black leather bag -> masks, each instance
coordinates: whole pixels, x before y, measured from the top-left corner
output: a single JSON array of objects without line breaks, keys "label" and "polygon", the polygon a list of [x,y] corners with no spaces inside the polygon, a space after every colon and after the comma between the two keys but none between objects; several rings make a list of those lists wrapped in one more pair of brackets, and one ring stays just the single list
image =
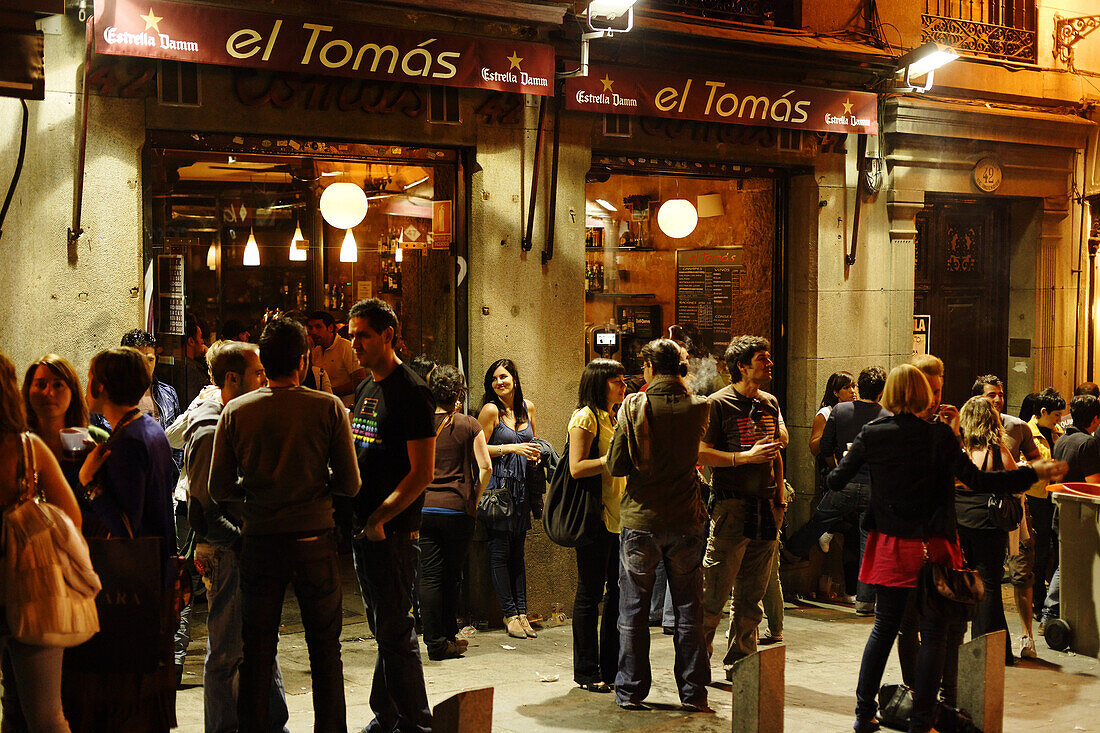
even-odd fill
[{"label": "black leather bag", "polygon": [[511,482],[505,480],[494,487],[486,488],[478,502],[478,515],[490,528],[507,522],[515,513],[515,504]]},{"label": "black leather bag", "polygon": [[990,522],[999,529],[1008,532],[1015,530],[1023,519],[1024,513],[1023,505],[1018,496],[1000,496],[994,495],[989,498],[987,506]]},{"label": "black leather bag", "polygon": [[899,730],[908,730],[913,707],[913,695],[912,690],[903,684],[882,685],[879,691],[878,697],[879,705],[879,721],[883,726]]},{"label": "black leather bag", "polygon": [[[600,474],[578,479],[573,477],[569,468],[569,444],[567,439],[562,456],[555,469],[546,494],[543,517],[544,528],[548,537],[557,544],[566,547],[579,547],[596,540],[601,522],[602,498],[602,480]],[[597,430],[588,455],[589,459],[599,459],[599,424],[597,419]]]},{"label": "black leather bag", "polygon": [[921,614],[940,619],[946,623],[972,620],[978,604],[984,597],[985,591],[984,585],[977,571],[965,566],[961,568],[951,568],[945,564],[929,561],[925,545],[925,561],[919,572],[917,581],[918,603]]}]

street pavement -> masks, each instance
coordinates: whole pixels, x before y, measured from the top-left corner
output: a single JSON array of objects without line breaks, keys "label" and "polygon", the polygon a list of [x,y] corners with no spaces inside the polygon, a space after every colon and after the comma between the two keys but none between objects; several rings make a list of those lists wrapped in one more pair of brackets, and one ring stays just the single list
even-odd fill
[{"label": "street pavement", "polygon": [[[672,669],[673,657],[672,637],[651,629],[654,687],[647,701],[656,709],[633,713],[617,709],[613,695],[584,692],[572,680],[572,635],[568,622],[544,627],[535,640],[510,639],[503,631],[479,632],[470,637],[470,648],[463,659],[430,662],[421,646],[429,702],[433,705],[460,691],[490,686],[494,688],[493,731],[512,733],[534,733],[538,731],[669,731],[707,732],[731,730],[731,693],[719,663],[714,666],[710,702],[716,714],[686,714],[679,709]],[[803,603],[786,605],[784,636],[786,645],[785,730],[820,733],[850,731],[853,719],[854,691],[861,654],[873,620],[855,616],[850,607]],[[1039,660],[1022,660],[1005,672],[1005,731],[1051,732],[1100,731],[1100,670],[1095,659],[1052,651],[1039,639]],[[349,732],[361,730],[373,717],[367,701],[378,648],[368,629],[350,568],[345,571],[345,618],[342,643]],[[307,651],[294,594],[288,590],[279,653],[291,715],[288,727],[293,732],[312,730],[312,702]],[[184,687],[177,696],[178,730],[188,733],[202,732],[202,662],[205,645],[205,607],[197,607],[192,640],[185,667]],[[902,681],[895,654],[886,671],[884,683]],[[1009,621],[1017,652],[1020,634],[1018,618]],[[1006,608],[1013,608],[1010,589],[1006,587]]]}]

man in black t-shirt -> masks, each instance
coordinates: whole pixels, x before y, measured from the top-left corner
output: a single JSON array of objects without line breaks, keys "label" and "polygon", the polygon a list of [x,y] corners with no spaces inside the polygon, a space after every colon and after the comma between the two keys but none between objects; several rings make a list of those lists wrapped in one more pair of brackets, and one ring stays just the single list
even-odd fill
[{"label": "man in black t-shirt", "polygon": [[353,557],[369,622],[379,646],[369,703],[376,716],[365,731],[431,731],[431,719],[413,616],[411,592],[415,572],[416,556],[414,533],[419,531],[423,494],[434,473],[435,430],[433,422],[434,402],[425,383],[398,358],[393,348],[399,326],[393,309],[381,300],[371,299],[358,302],[350,310],[349,333],[357,358],[371,375],[357,387],[352,415],[352,435],[364,484],[355,502],[356,520],[362,528],[353,541]]},{"label": "man in black t-shirt", "polygon": [[[891,415],[878,403],[884,388],[887,375],[882,367],[868,367],[861,371],[857,380],[859,398],[852,402],[843,402],[834,406],[826,423],[820,445],[821,454],[833,459],[832,466],[839,461],[865,425],[875,419]],[[868,534],[863,527],[862,517],[869,505],[870,489],[870,470],[866,463],[851,481],[838,491],[828,491],[822,498],[810,519],[786,544],[786,549],[799,557],[806,557],[812,547],[824,533],[830,533],[852,513],[859,518],[860,534],[860,563]],[[858,615],[870,615],[874,613],[874,589],[861,581],[857,586],[855,609]]]}]

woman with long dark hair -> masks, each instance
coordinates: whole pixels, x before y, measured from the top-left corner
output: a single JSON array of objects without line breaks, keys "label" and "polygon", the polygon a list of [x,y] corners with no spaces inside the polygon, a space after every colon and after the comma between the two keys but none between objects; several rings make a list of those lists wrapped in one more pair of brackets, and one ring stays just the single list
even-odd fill
[{"label": "woman with long dark hair", "polygon": [[526,491],[526,476],[529,464],[538,462],[540,455],[538,444],[534,442],[534,405],[524,399],[516,365],[510,359],[501,359],[490,365],[484,376],[484,394],[478,420],[487,436],[493,471],[486,491],[491,492],[503,488],[510,495],[512,510],[510,517],[492,522],[484,513],[479,512],[489,535],[489,556],[491,577],[501,605],[508,634],[516,638],[535,638],[537,634],[527,619],[526,580],[524,549],[526,534],[531,525],[531,503]]},{"label": "woman with long dark hair", "polygon": [[827,381],[823,396],[812,423],[811,434],[809,440],[809,447],[812,454],[818,457],[821,437],[833,407],[842,402],[854,401],[858,396],[855,379],[851,373],[842,371],[832,373]]},{"label": "woman with long dark hair", "polygon": [[[25,459],[24,439],[34,462],[37,487],[49,502],[64,511],[77,527],[81,527],[82,517],[75,498],[52,451],[41,438],[27,431],[28,427],[13,363],[0,352],[0,511],[19,502],[25,487],[24,480],[30,468]],[[3,710],[4,728],[64,733],[70,730],[62,712],[61,697],[62,648],[24,644],[10,638],[6,640],[4,679],[5,692]],[[18,689],[18,697],[9,692]]]},{"label": "woman with long dark hair", "polygon": [[[602,504],[600,532],[595,540],[577,548],[578,583],[573,610],[573,637],[574,679],[582,689],[600,693],[611,692],[618,666],[619,552],[619,509],[626,477],[611,477],[606,465],[607,455],[615,428],[615,408],[625,397],[625,369],[620,362],[608,359],[595,359],[586,366],[580,381],[577,407],[568,423],[569,443],[569,471],[574,478],[600,476]],[[598,440],[596,458],[589,458],[593,442]],[[604,602],[602,621],[599,616],[599,603]]]},{"label": "woman with long dark hair", "polygon": [[419,591],[425,643],[429,659],[436,660],[458,657],[466,651],[467,640],[457,638],[457,615],[461,578],[474,529],[477,501],[492,475],[492,466],[484,430],[476,419],[459,411],[458,407],[466,389],[463,375],[454,366],[433,364],[428,383],[436,403],[434,418],[436,433],[434,476],[425,493],[419,543],[421,555]]},{"label": "woman with long dark hair", "polygon": [[22,387],[22,394],[29,430],[39,436],[59,461],[66,478],[72,487],[78,485],[77,474],[83,459],[72,460],[64,453],[60,435],[63,429],[88,428],[90,435],[96,444],[105,441],[108,436],[107,432],[95,426],[89,427],[89,413],[75,368],[64,358],[55,354],[47,354],[30,365],[26,371]]},{"label": "woman with long dark hair", "polygon": [[[1038,479],[1057,479],[1065,472],[1066,464],[1043,459],[1010,472],[982,473],[961,450],[952,429],[943,422],[929,422],[932,391],[926,378],[916,367],[906,364],[894,368],[887,379],[881,404],[894,415],[873,421],[864,427],[827,481],[829,489],[842,489],[866,462],[871,474],[870,507],[866,519],[869,531],[859,579],[875,586],[876,608],[875,622],[863,655],[856,692],[856,733],[869,733],[880,728],[875,717],[880,680],[923,564],[930,561],[958,568],[963,563],[956,532],[954,478],[958,478],[974,491],[1002,494],[1021,493]],[[944,667],[948,625],[942,617],[922,615],[919,622],[921,638],[914,683],[914,703],[909,733],[926,733],[931,729],[932,715]]]}]

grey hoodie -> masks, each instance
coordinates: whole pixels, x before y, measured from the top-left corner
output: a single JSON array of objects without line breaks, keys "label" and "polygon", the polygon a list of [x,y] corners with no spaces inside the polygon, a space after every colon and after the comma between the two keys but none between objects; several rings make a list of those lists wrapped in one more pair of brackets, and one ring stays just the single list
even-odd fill
[{"label": "grey hoodie", "polygon": [[200,541],[237,550],[240,546],[240,520],[239,505],[214,503],[209,494],[209,475],[216,428],[223,406],[219,398],[212,398],[195,405],[188,411],[189,423],[186,432],[186,445],[184,455],[184,471],[189,482],[188,519]]}]

